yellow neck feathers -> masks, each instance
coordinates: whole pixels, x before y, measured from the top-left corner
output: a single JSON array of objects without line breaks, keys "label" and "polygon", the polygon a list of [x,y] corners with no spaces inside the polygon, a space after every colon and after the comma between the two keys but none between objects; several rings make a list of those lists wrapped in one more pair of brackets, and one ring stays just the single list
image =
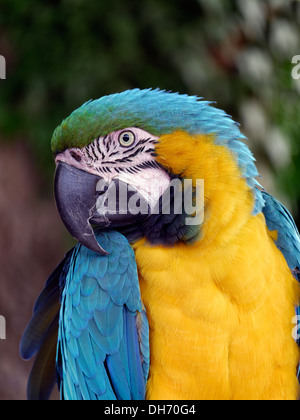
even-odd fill
[{"label": "yellow neck feathers", "polygon": [[254,207],[254,197],[241,174],[228,147],[215,145],[212,136],[191,136],[180,131],[174,134],[162,136],[157,147],[158,162],[168,168],[171,172],[184,178],[192,179],[195,184],[197,179],[204,179],[205,205],[205,222],[202,228],[202,246],[209,244],[213,241],[223,245],[231,241],[236,232],[248,219]]},{"label": "yellow neck feathers", "polygon": [[138,267],[142,297],[150,324],[151,365],[147,391],[148,399],[294,399],[298,397],[298,384],[296,370],[299,359],[299,350],[292,337],[294,306],[299,294],[298,285],[267,229],[263,215],[252,216],[253,204],[253,194],[242,177],[233,157],[227,147],[215,145],[212,136],[191,136],[185,133],[178,133],[163,136],[157,146],[158,161],[173,173],[192,180],[205,179],[205,216],[199,241],[192,245],[178,244],[171,248],[152,245],[143,240],[134,245]]}]

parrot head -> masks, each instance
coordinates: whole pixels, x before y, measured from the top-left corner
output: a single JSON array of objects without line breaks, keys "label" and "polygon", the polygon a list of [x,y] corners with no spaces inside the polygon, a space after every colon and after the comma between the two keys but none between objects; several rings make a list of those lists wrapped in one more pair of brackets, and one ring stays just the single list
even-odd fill
[{"label": "parrot head", "polygon": [[[196,97],[157,90],[144,90],[134,89],[88,102],[73,112],[54,132],[51,145],[55,156],[56,168],[54,187],[57,207],[63,222],[73,237],[90,249],[105,256],[106,252],[97,241],[94,232],[94,228],[108,229],[117,229],[136,239],[145,237],[151,242],[171,245],[179,241],[187,242],[192,241],[200,235],[202,218],[198,223],[186,223],[186,213],[181,204],[180,211],[176,211],[176,182],[188,177],[186,168],[193,160],[193,141],[199,142],[199,136],[203,136],[217,146],[226,147],[234,158],[242,176],[253,194],[253,213],[259,213],[263,204],[256,179],[258,175],[253,158],[236,123],[223,111]],[[192,179],[192,196],[195,200],[195,179]],[[179,201],[183,201],[183,190],[179,191]],[[164,197],[168,197],[167,212]],[[205,171],[202,175],[205,181]]]}]

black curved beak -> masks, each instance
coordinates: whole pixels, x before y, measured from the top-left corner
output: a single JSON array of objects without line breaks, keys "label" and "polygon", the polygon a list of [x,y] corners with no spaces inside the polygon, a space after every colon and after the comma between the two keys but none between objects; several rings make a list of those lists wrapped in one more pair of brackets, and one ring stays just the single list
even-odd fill
[{"label": "black curved beak", "polygon": [[[76,168],[63,162],[58,162],[55,174],[54,189],[55,197],[58,211],[66,227],[72,236],[85,246],[93,251],[105,255],[109,254],[97,243],[92,224],[102,228],[116,228],[133,224],[146,218],[150,213],[149,205],[146,200],[141,197],[135,189],[128,189],[129,185],[117,179],[109,183],[105,182],[101,177]],[[130,207],[130,202],[136,203],[138,200],[140,212],[137,212],[136,206]],[[116,200],[111,200],[112,196]]]},{"label": "black curved beak", "polygon": [[56,169],[54,183],[54,192],[58,211],[64,224],[72,236],[85,246],[90,249],[103,255],[109,254],[97,243],[90,221],[94,213],[96,205],[96,187],[100,177],[86,172],[69,165],[63,162],[59,162]]}]

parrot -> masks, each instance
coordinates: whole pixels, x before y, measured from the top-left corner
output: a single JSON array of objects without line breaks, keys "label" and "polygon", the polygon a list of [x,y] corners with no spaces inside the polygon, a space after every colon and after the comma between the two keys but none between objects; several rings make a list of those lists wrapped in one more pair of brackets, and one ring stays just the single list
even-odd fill
[{"label": "parrot", "polygon": [[61,400],[299,400],[299,338],[298,334],[300,245],[299,232],[289,210],[261,186],[255,158],[238,123],[214,103],[197,96],[150,88],[128,90],[88,101],[70,114],[53,132],[51,147],[55,161],[54,192],[57,209],[65,227],[77,242],[49,277],[33,308],[33,314],[21,340],[20,353],[24,360],[34,359],[28,382],[27,395],[30,400],[48,400],[57,383]]}]

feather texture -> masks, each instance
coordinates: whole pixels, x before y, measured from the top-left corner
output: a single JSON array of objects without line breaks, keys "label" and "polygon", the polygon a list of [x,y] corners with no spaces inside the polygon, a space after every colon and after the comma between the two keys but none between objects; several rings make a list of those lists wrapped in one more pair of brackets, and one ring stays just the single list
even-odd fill
[{"label": "feather texture", "polygon": [[[200,238],[190,246],[180,243],[172,247],[156,246],[143,239],[133,245],[140,275],[141,292],[150,326],[150,345],[151,361],[147,392],[147,399],[297,399],[299,395],[297,368],[299,361],[299,349],[292,336],[295,308],[299,300],[299,285],[293,276],[281,251],[274,242],[273,235],[267,227],[264,214],[253,215],[253,196],[249,187],[243,178],[231,152],[227,147],[216,145],[212,136],[191,136],[181,131],[170,135],[162,136],[156,149],[159,163],[163,164],[173,173],[194,180],[205,179],[205,211]],[[285,225],[290,234],[280,232],[277,242],[283,250],[295,234],[294,244],[289,245],[291,250],[298,248],[298,236],[288,215],[278,221],[279,211],[285,213],[282,208],[273,209],[274,229]]]},{"label": "feather texture", "polygon": [[77,147],[81,148],[93,142],[95,138],[107,135],[112,132],[130,127],[140,127],[152,134],[159,137],[166,134],[171,134],[177,131],[182,131],[194,135],[214,135],[216,144],[226,146],[234,155],[241,172],[246,179],[248,184],[253,190],[255,197],[253,212],[258,215],[263,206],[263,199],[260,190],[252,187],[259,185],[256,179],[258,173],[255,164],[255,159],[246,144],[241,141],[247,139],[241,132],[237,123],[228,115],[223,110],[213,107],[211,102],[204,101],[197,97],[157,90],[148,89],[144,90],[135,89],[103,97],[97,100],[87,102],[75,111],[67,118],[62,123],[54,132],[52,140],[52,149],[54,153],[61,152],[71,147]]},{"label": "feather texture", "polygon": [[285,207],[277,200],[269,194],[263,191],[263,197],[265,201],[265,205],[263,209],[263,212],[265,216],[267,225],[270,231],[276,231],[277,235],[276,244],[278,248],[284,256],[291,270],[299,270],[300,266],[300,239],[299,232],[291,215]]},{"label": "feather texture", "polygon": [[[263,211],[269,231],[275,231],[277,236],[276,241],[276,245],[283,255],[287,263],[295,278],[300,282],[300,237],[299,232],[291,215],[287,209],[277,200],[269,194],[263,191],[263,196],[265,201],[265,205]],[[297,324],[299,323],[300,309],[299,302],[295,310],[297,317]],[[300,347],[300,338],[299,336],[295,339]],[[298,369],[298,377],[300,381],[300,366]]]},{"label": "feather texture", "polygon": [[71,257],[73,253],[73,248],[67,254],[63,260],[50,276],[46,283],[44,290],[42,291],[35,304],[32,318],[23,335],[20,346],[20,354],[26,361],[36,355],[28,383],[27,390],[27,395],[29,400],[47,400],[51,394],[56,381],[55,365],[57,341],[58,329],[58,320],[60,304],[60,291],[65,279],[66,274],[69,270]]},{"label": "feather texture", "polygon": [[[36,356],[28,383],[28,400],[48,400],[57,378],[62,398],[72,400],[111,399],[144,399],[149,367],[149,333],[147,317],[142,309],[134,253],[124,236],[115,232],[98,234],[97,237],[110,253],[108,257],[101,257],[79,244],[70,251],[49,278],[34,307],[34,314],[23,336],[20,348],[21,356],[26,359]],[[143,319],[137,326],[137,315]]]},{"label": "feather texture", "polygon": [[56,153],[72,147],[85,147],[97,138],[127,127],[140,127],[159,138],[154,153],[157,163],[175,177],[192,179],[194,187],[198,178],[205,181],[205,216],[202,225],[187,229],[183,221],[185,215],[156,215],[138,227],[130,226],[123,231],[127,238],[116,232],[97,232],[97,240],[109,252],[108,256],[100,256],[80,245],[75,247],[50,277],[34,308],[34,316],[23,337],[21,353],[25,359],[37,354],[29,382],[29,397],[35,400],[49,397],[54,381],[54,361],[57,339],[56,369],[62,398],[71,400],[124,399],[144,399],[147,388],[147,399],[297,399],[300,394],[296,372],[299,361],[299,349],[292,336],[293,316],[300,313],[299,294],[300,239],[298,231],[290,214],[277,200],[261,190],[254,158],[247,146],[237,124],[225,112],[198,98],[155,90],[135,89],[88,102],[71,114],[56,130],[52,139],[52,150]]},{"label": "feather texture", "polygon": [[[112,231],[108,233],[98,233],[97,239],[110,255],[103,257],[80,245],[76,247],[73,255],[62,296],[62,302],[60,320],[57,363],[61,365],[59,369],[61,394],[64,399],[81,399],[85,400],[106,399],[144,399],[146,379],[148,374],[143,367],[143,361],[141,357],[141,345],[143,353],[147,354],[148,343],[147,328],[143,330],[141,342],[139,342],[137,323],[137,314],[142,311],[142,307],[134,253],[125,237],[118,233]],[[147,320],[144,316],[142,324],[147,324]]]}]

